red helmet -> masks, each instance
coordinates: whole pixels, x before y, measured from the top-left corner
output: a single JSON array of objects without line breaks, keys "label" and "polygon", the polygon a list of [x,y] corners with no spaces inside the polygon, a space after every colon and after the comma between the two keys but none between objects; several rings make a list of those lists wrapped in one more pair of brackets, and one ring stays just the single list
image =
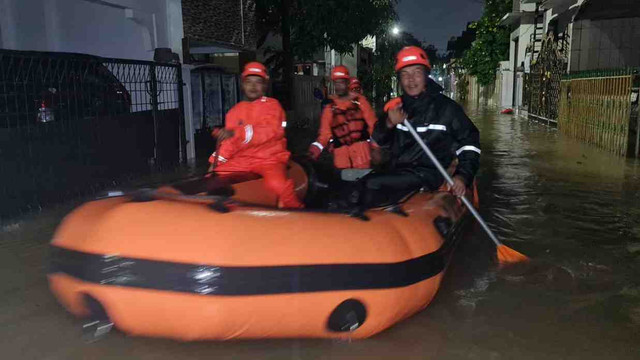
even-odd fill
[{"label": "red helmet", "polygon": [[351,77],[350,80],[349,86],[349,90],[352,90],[356,88],[361,87],[361,84],[359,80],[355,77]]},{"label": "red helmet", "polygon": [[395,70],[398,71],[403,68],[410,65],[423,65],[430,69],[431,69],[431,65],[426,52],[422,49],[416,46],[407,46],[400,50],[397,55],[396,60]]},{"label": "red helmet", "polygon": [[263,77],[261,78],[267,79],[269,78],[267,72],[266,68],[262,63],[258,62],[250,62],[245,65],[244,70],[242,73],[242,79],[243,79],[248,76],[254,76],[252,75]]},{"label": "red helmet", "polygon": [[342,65],[341,65],[334,67],[331,72],[331,80],[334,81],[341,79],[345,79],[349,80],[350,78],[349,72],[348,68]]}]

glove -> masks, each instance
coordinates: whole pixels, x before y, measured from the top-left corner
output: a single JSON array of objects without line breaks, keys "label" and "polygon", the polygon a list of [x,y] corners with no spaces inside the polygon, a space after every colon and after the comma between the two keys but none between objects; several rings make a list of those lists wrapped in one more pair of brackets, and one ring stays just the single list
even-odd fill
[{"label": "glove", "polygon": [[[215,152],[211,154],[209,158],[209,163],[212,165],[219,163],[224,163],[228,160],[218,155],[217,152]],[[217,161],[216,163],[216,159],[217,157]]]},{"label": "glove", "polygon": [[388,112],[390,110],[398,107],[402,105],[402,101],[400,97],[397,97],[390,100],[385,104],[384,108],[384,112]]},{"label": "glove", "polygon": [[318,147],[314,145],[312,145],[309,147],[308,154],[309,156],[313,161],[317,161],[320,156],[322,152],[322,150]]}]

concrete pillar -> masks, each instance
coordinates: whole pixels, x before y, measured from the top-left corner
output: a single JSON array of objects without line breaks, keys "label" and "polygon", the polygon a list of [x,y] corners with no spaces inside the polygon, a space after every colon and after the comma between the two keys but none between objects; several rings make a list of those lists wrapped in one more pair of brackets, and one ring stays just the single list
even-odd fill
[{"label": "concrete pillar", "polygon": [[166,0],[166,15],[167,31],[168,47],[175,53],[181,57],[181,62],[183,62],[182,40],[184,36],[183,22],[181,0]]},{"label": "concrete pillar", "polygon": [[16,34],[17,30],[16,25],[15,4],[13,0],[0,0],[0,48],[9,49],[17,49],[17,39]]},{"label": "concrete pillar", "polygon": [[[189,162],[195,160],[195,143],[193,123],[192,93],[191,74],[191,70],[194,66],[186,65],[182,65],[182,76],[184,84],[183,88],[184,104],[184,124],[186,144],[187,161]],[[199,87],[199,84],[195,85]]]},{"label": "concrete pillar", "polygon": [[48,0],[43,2],[44,13],[45,27],[45,31],[47,42],[47,49],[50,51],[60,51],[60,30],[60,15],[58,9],[58,0]]}]

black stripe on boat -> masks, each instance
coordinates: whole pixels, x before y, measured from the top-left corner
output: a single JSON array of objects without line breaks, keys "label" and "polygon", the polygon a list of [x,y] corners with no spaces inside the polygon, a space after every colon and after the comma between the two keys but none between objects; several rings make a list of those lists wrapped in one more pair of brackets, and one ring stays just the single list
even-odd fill
[{"label": "black stripe on boat", "polygon": [[437,251],[412,259],[395,263],[361,264],[335,264],[282,266],[236,267],[190,264],[93,254],[52,246],[50,273],[63,273],[84,281],[111,286],[120,286],[211,295],[225,295],[229,296],[274,294],[350,290],[397,288],[414,284],[430,278],[443,271],[456,241],[449,240]]}]

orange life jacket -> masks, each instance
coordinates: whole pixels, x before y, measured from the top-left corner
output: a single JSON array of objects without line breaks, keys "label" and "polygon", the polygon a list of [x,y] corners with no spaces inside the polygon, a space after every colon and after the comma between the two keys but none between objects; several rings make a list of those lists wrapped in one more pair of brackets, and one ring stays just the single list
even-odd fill
[{"label": "orange life jacket", "polygon": [[364,115],[360,107],[360,103],[356,100],[352,100],[346,108],[340,107],[333,101],[329,106],[331,106],[333,117],[331,124],[331,129],[333,136],[333,141],[334,147],[338,147],[342,145],[350,145],[356,142],[370,139],[369,138],[369,133],[367,124],[365,120]]}]

